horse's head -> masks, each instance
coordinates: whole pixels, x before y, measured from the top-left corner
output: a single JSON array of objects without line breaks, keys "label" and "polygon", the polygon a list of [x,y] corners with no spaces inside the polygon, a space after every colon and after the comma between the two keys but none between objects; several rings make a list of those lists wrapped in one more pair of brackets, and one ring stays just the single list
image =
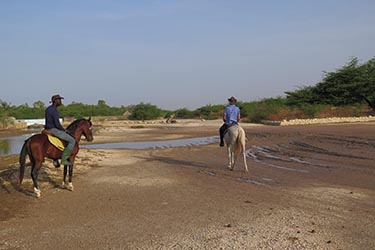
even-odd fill
[{"label": "horse's head", "polygon": [[84,119],[82,123],[81,121],[82,127],[82,134],[85,136],[86,140],[90,142],[93,141],[92,128],[92,126],[91,117],[88,119]]},{"label": "horse's head", "polygon": [[84,119],[84,118],[76,120],[67,127],[67,131],[77,140],[79,141],[80,139],[82,134],[85,136],[86,140],[90,142],[93,141],[92,128],[91,117],[88,119]]}]

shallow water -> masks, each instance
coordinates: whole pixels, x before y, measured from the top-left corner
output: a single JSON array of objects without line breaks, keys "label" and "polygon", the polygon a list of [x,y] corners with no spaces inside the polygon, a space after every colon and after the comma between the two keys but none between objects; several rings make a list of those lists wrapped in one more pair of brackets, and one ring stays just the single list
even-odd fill
[{"label": "shallow water", "polygon": [[7,137],[0,137],[0,156],[8,155],[13,154],[19,154],[23,145],[24,141],[32,135],[33,134],[25,134],[23,135]]},{"label": "shallow water", "polygon": [[[94,144],[80,145],[81,148],[104,149],[118,149],[122,148],[127,149],[138,149],[161,148],[179,147],[186,146],[195,146],[211,144],[219,141],[219,136],[212,136],[210,137],[206,137],[183,139],[174,140],[156,141],[134,142],[120,142],[116,143]],[[0,156],[8,155],[13,154],[19,154],[21,150],[23,144],[25,140],[33,134],[26,134],[24,135],[8,137],[0,137]]]},{"label": "shallow water", "polygon": [[212,137],[207,137],[193,138],[173,140],[157,141],[132,142],[124,142],[112,143],[98,144],[82,145],[81,148],[105,149],[119,149],[123,148],[130,149],[138,149],[161,148],[179,147],[186,146],[195,146],[211,144],[219,141],[219,136],[210,136]]}]

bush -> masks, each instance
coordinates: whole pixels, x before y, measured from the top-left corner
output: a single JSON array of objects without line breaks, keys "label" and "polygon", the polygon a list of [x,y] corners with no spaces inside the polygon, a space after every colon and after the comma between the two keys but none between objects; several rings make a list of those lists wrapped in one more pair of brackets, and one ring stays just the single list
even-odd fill
[{"label": "bush", "polygon": [[200,117],[208,120],[217,119],[222,117],[222,114],[225,107],[224,105],[207,105],[197,109],[194,113],[196,117]]},{"label": "bush", "polygon": [[277,97],[279,98],[271,98],[260,100],[262,101],[247,103],[239,103],[238,107],[239,106],[241,110],[241,116],[246,119],[243,121],[258,123],[262,121],[263,120],[268,120],[272,119],[271,115],[273,114],[277,114],[280,110],[287,108],[286,106],[286,102],[285,98]]},{"label": "bush", "polygon": [[131,112],[132,113],[130,117],[131,120],[150,120],[160,118],[162,113],[162,110],[157,107],[157,106],[149,104],[139,103],[141,104],[136,105]]},{"label": "bush", "polygon": [[184,119],[191,119],[195,117],[195,116],[194,112],[189,110],[185,108],[181,109],[179,109],[174,112],[175,116],[175,118]]}]

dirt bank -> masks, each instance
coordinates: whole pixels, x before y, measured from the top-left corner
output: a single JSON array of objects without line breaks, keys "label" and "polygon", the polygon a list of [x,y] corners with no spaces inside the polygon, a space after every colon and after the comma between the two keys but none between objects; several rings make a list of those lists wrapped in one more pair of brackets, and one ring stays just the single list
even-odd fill
[{"label": "dirt bank", "polygon": [[[16,155],[1,159],[0,222],[0,249],[359,249],[375,249],[375,177],[374,156],[375,142],[374,123],[356,124],[280,127],[258,126],[243,124],[248,137],[247,146],[249,173],[244,173],[241,162],[232,172],[226,169],[226,150],[215,144],[174,148],[139,150],[117,149],[82,149],[78,155],[74,178],[75,192],[60,189],[61,169],[54,169],[50,161],[46,162],[40,177],[42,185],[42,197],[38,199],[28,194],[33,189],[30,178],[26,179],[21,190],[17,190],[16,181],[17,172]],[[97,142],[169,139],[216,135],[220,122],[216,121],[173,124],[152,124],[134,128],[117,121],[98,124],[94,135]]]}]

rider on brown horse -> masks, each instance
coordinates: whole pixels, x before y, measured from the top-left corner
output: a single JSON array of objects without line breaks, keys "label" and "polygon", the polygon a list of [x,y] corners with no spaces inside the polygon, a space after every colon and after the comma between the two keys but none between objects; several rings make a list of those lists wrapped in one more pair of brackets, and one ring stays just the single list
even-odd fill
[{"label": "rider on brown horse", "polygon": [[50,133],[64,141],[68,142],[68,144],[65,148],[62,154],[61,159],[61,164],[64,165],[71,165],[69,158],[71,154],[75,144],[75,140],[72,136],[65,132],[65,130],[62,126],[60,122],[60,119],[59,112],[57,109],[58,106],[62,105],[61,99],[65,99],[59,95],[54,95],[51,99],[51,103],[52,103],[45,111],[45,129]]}]

